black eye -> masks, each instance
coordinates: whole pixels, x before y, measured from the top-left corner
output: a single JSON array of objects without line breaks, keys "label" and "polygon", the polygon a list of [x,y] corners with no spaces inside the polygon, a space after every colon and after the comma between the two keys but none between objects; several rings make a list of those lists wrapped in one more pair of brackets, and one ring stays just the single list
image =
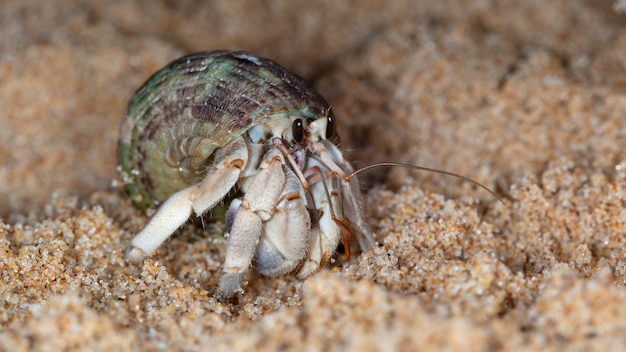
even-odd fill
[{"label": "black eye", "polygon": [[332,113],[330,113],[327,118],[326,135],[326,139],[331,139],[334,137],[335,133],[336,126],[335,125],[335,119]]},{"label": "black eye", "polygon": [[304,136],[304,132],[303,123],[301,119],[295,119],[292,125],[292,134],[295,142],[300,144],[303,140]]}]

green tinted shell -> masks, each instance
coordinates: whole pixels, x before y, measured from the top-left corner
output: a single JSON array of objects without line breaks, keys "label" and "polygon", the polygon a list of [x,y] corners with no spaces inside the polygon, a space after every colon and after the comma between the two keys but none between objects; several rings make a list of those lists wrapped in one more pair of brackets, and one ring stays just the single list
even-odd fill
[{"label": "green tinted shell", "polygon": [[211,156],[217,150],[243,135],[252,127],[272,120],[296,115],[312,119],[328,114],[330,106],[305,80],[291,73],[273,61],[242,52],[217,51],[196,53],[174,61],[153,75],[132,97],[121,123],[118,150],[119,170],[135,205],[144,208],[164,200],[173,193],[189,185],[198,183],[209,170]]}]

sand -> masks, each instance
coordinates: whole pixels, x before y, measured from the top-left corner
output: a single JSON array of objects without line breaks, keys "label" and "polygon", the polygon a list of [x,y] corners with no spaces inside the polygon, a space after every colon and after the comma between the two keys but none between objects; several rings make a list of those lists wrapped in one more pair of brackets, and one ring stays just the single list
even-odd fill
[{"label": "sand", "polygon": [[[191,350],[362,350],[617,350],[626,348],[626,221],[626,17],[623,2],[607,1],[322,1],[179,1],[25,1],[0,4],[0,337],[0,350]],[[398,161],[453,171],[475,179],[498,193],[503,202],[478,187],[458,179],[403,169],[378,168],[362,174],[366,216],[380,245],[366,253],[356,253],[348,260],[339,252],[328,267],[303,281],[290,275],[268,279],[251,270],[246,276],[244,293],[225,303],[214,300],[225,250],[221,221],[186,225],[143,264],[125,263],[124,250],[149,217],[132,206],[115,173],[119,119],[134,90],[157,69],[185,53],[217,49],[240,49],[269,57],[311,81],[333,106],[346,152],[358,167],[380,161]]]}]

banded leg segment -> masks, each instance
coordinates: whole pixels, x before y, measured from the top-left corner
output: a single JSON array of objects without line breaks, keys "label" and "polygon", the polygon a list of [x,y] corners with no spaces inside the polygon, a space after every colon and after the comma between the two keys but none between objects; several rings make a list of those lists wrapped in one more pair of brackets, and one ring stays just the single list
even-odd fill
[{"label": "banded leg segment", "polygon": [[304,190],[298,178],[292,170],[285,167],[287,178],[279,200],[272,218],[265,222],[261,239],[256,249],[255,260],[256,268],[261,274],[269,276],[278,276],[290,272],[299,265],[306,255],[309,242],[309,234],[311,226],[310,215],[304,203]]},{"label": "banded leg segment", "polygon": [[326,264],[335,250],[339,241],[343,237],[346,254],[350,254],[349,239],[351,235],[356,236],[362,251],[367,251],[375,245],[374,237],[362,216],[362,205],[360,201],[360,193],[356,176],[346,180],[345,176],[351,174],[353,170],[350,164],[346,161],[338,148],[326,140],[313,144],[312,148],[318,153],[320,159],[310,158],[304,173],[310,177],[310,195],[313,199],[314,207],[322,212],[317,226],[312,229],[310,235],[310,246],[306,261],[298,273],[297,277],[304,278]]},{"label": "banded leg segment", "polygon": [[244,140],[240,138],[225,147],[217,151],[214,163],[215,170],[208,174],[206,178],[199,183],[180,190],[169,197],[159,208],[146,225],[132,240],[132,245],[127,249],[126,260],[132,262],[138,262],[150,255],[182,225],[183,225],[194,212],[197,216],[201,216],[204,212],[214,207],[230,190],[236,183],[242,170],[248,161],[248,152]]},{"label": "banded leg segment", "polygon": [[306,259],[297,274],[300,279],[305,278],[318,270],[325,265],[335,251],[341,235],[341,230],[333,218],[334,217],[333,210],[337,212],[337,193],[332,186],[333,182],[329,182],[325,189],[323,180],[311,186],[310,190],[315,208],[320,210],[322,215],[318,221],[318,226],[314,226],[311,230],[309,237],[309,247]]},{"label": "banded leg segment", "polygon": [[285,182],[285,175],[282,167],[283,163],[282,156],[274,149],[267,152],[260,166],[260,171],[252,177],[251,182],[245,182],[243,186],[244,197],[236,212],[234,222],[229,235],[225,260],[223,270],[223,275],[221,279],[217,295],[218,299],[225,299],[240,289],[241,281],[244,274],[249,268],[262,232],[263,222],[268,220],[272,217],[282,189]]}]

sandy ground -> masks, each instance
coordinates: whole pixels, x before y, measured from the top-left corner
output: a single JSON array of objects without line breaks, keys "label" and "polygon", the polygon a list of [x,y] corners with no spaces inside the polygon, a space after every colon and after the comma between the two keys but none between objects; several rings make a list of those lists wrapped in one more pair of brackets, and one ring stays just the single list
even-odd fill
[{"label": "sandy ground", "polygon": [[[41,1],[2,1],[0,12],[0,351],[36,350],[360,350],[617,350],[626,348],[626,63],[626,15],[617,11],[615,1],[330,1]],[[483,190],[453,178],[398,169],[377,169],[363,175],[366,214],[381,246],[345,261],[341,252],[326,269],[301,282],[292,276],[265,278],[250,270],[244,294],[224,304],[214,299],[224,253],[223,224],[217,221],[203,228],[189,223],[142,265],[126,264],[122,252],[148,218],[133,207],[117,181],[115,153],[119,119],[131,94],[152,72],[185,53],[215,49],[242,49],[271,58],[312,81],[335,109],[343,142],[357,166],[379,161],[400,161],[459,172],[479,181],[502,195],[504,204]]]}]

